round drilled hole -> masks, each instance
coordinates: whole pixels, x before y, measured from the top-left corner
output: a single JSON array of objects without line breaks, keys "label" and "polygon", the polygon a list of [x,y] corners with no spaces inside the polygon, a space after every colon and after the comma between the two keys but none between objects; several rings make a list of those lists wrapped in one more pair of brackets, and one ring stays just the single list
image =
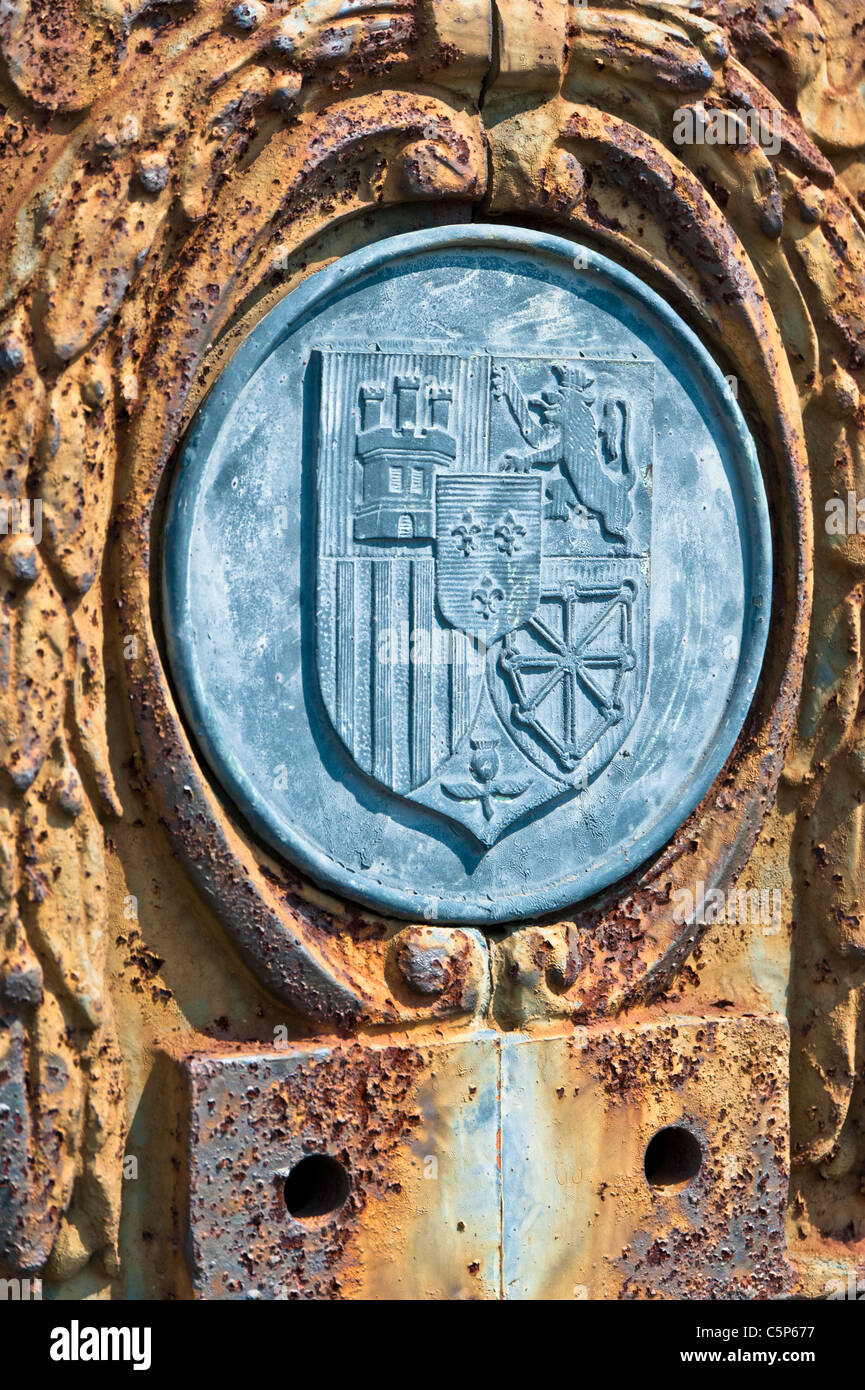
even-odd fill
[{"label": "round drilled hole", "polygon": [[668,1187],[682,1185],[695,1177],[701,1168],[703,1156],[700,1142],[690,1130],[680,1126],[670,1126],[659,1130],[652,1138],[646,1148],[644,1159],[645,1176],[650,1185],[658,1187]]},{"label": "round drilled hole", "polygon": [[307,1220],[326,1215],[339,1209],[345,1202],[349,1194],[350,1184],[348,1172],[338,1160],[323,1154],[312,1154],[302,1159],[291,1169],[285,1181],[284,1196],[288,1211],[294,1219]]}]

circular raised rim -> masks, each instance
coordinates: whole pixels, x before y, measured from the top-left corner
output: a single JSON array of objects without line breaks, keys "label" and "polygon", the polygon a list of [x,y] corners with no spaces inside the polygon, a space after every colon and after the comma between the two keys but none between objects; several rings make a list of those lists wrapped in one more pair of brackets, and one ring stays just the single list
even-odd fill
[{"label": "circular raised rim", "polygon": [[[197,471],[189,466],[188,444],[175,467],[165,514],[162,578],[162,609],[170,671],[193,736],[217,784],[232,798],[240,814],[270,848],[322,887],[371,909],[414,920],[434,906],[436,924],[492,925],[552,914],[581,903],[616,883],[658,853],[700,804],[732,753],[753,700],[767,644],[772,585],[772,552],[768,502],[753,440],[726,379],[697,336],[652,288],[604,255],[562,236],[519,228],[477,223],[407,232],[357,250],[315,274],[276,305],[252,331],[214,383],[192,420],[197,456],[204,461],[239,392],[299,321],[347,284],[390,264],[440,249],[482,248],[526,251],[572,269],[579,251],[579,275],[594,274],[649,309],[686,352],[708,390],[709,399],[742,452],[739,467],[750,523],[751,600],[765,616],[746,630],[730,700],[711,746],[662,817],[604,858],[604,868],[583,873],[575,894],[574,875],[558,880],[555,892],[530,891],[503,895],[481,913],[472,903],[448,904],[447,912],[438,910],[449,898],[397,889],[338,865],[271,809],[233,758],[213,745],[196,649],[192,642],[185,565],[189,528],[183,503],[194,493]],[[218,393],[226,397],[223,409],[213,409]]]}]

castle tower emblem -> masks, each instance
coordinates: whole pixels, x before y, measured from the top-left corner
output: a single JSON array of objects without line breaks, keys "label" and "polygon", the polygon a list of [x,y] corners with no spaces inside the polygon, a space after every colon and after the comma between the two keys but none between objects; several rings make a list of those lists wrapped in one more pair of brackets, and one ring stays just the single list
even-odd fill
[{"label": "castle tower emblem", "polygon": [[417,376],[396,376],[389,395],[381,385],[362,385],[360,392],[361,427],[357,439],[357,457],[363,469],[362,502],[354,517],[354,537],[356,541],[431,539],[435,534],[434,483],[437,470],[451,468],[456,456],[457,440],[448,428],[453,392],[435,381]]}]

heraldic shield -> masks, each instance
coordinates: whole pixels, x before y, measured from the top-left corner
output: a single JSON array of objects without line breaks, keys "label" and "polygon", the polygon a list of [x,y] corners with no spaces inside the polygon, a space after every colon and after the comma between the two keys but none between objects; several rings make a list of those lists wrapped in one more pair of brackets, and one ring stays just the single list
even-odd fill
[{"label": "heraldic shield", "polygon": [[645,692],[649,655],[649,580],[653,438],[653,369],[651,363],[420,351],[413,345],[404,351],[324,348],[317,353],[320,396],[316,458],[317,566],[314,623],[319,684],[330,722],[357,768],[382,786],[459,824],[487,849],[524,816],[581,791],[617,754],[633,725]]}]

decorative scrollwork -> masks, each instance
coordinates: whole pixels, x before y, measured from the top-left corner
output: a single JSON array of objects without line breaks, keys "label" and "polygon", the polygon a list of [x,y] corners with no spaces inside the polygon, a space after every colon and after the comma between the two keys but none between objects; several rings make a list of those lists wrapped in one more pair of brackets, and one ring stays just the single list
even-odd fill
[{"label": "decorative scrollwork", "polygon": [[[3,441],[0,642],[2,984],[0,1101],[22,1118],[14,1129],[0,1116],[0,1173],[12,1196],[0,1210],[0,1261],[65,1278],[97,1254],[115,1272],[125,1111],[123,1074],[107,972],[109,823],[122,809],[112,777],[104,666],[106,612],[123,612],[130,687],[150,778],[195,880],[250,926],[245,955],[271,989],[316,1016],[382,1022],[411,1017],[368,966],[386,954],[385,930],[338,931],[289,875],[261,865],[200,780],[161,671],[149,613],[149,523],[161,474],[182,426],[192,383],[208,351],[261,290],[302,273],[303,251],[323,229],[405,203],[428,203],[432,215],[540,218],[590,239],[656,280],[722,350],[767,438],[777,509],[777,641],[735,763],[660,862],[608,903],[581,915],[581,970],[568,976],[575,1019],[672,991],[694,942],[670,931],[670,891],[699,861],[720,882],[735,880],[770,814],[753,862],[782,875],[794,898],[793,1128],[805,1173],[802,1201],[821,1231],[862,1230],[858,1185],[865,1142],[853,1103],[862,1061],[863,940],[858,897],[862,854],[862,535],[826,533],[822,509],[829,496],[865,493],[862,450],[864,98],[840,62],[865,14],[860,0],[837,15],[826,0],[784,8],[723,3],[701,16],[673,0],[628,0],[600,8],[543,0],[536,4],[397,0],[358,13],[336,0],[230,5],[221,0],[19,1],[0,16],[3,75],[0,420]],[[746,122],[738,144],[678,143],[674,123],[701,103],[699,113],[766,111],[778,148],[760,142]],[[781,799],[772,807],[794,724],[807,640],[805,694]],[[832,1179],[834,1207],[806,1178],[817,1170]],[[106,571],[105,548],[116,537],[121,579]],[[812,554],[817,604],[809,625]],[[473,795],[490,790],[478,764]],[[176,786],[192,788],[189,804],[177,805]]]}]

